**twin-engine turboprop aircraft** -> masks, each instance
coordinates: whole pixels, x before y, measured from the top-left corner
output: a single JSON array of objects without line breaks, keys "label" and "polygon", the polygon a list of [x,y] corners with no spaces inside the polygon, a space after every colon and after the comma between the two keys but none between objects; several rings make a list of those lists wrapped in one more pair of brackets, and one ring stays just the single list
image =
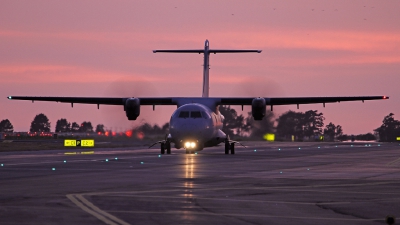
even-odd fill
[{"label": "twin-engine turboprop aircraft", "polygon": [[98,108],[100,104],[111,105],[122,105],[129,120],[136,120],[140,113],[140,105],[175,105],[179,108],[172,114],[170,121],[170,132],[163,141],[156,142],[161,144],[161,154],[166,153],[171,154],[171,142],[177,149],[184,148],[188,154],[201,150],[206,147],[216,146],[221,143],[225,143],[225,154],[235,154],[235,141],[230,140],[228,136],[221,130],[224,118],[220,113],[218,109],[219,105],[251,105],[252,115],[255,120],[262,120],[269,105],[272,112],[274,105],[308,104],[317,103],[331,103],[345,101],[355,101],[374,100],[389,99],[385,96],[368,96],[346,97],[298,97],[276,98],[263,97],[243,98],[239,98],[209,97],[209,57],[211,53],[261,53],[261,50],[232,50],[210,49],[208,40],[206,39],[204,49],[184,50],[154,50],[153,53],[193,53],[204,54],[203,81],[203,86],[202,97],[167,97],[153,98],[131,97],[113,98],[95,97],[40,97],[18,96],[9,96],[8,99],[13,100],[50,101],[70,103],[72,107],[74,103],[91,104],[97,104]]}]

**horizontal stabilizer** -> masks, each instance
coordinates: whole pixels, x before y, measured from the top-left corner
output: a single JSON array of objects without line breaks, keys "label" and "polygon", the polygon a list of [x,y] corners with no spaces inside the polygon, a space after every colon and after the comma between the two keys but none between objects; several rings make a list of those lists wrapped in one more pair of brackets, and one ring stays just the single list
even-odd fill
[{"label": "horizontal stabilizer", "polygon": [[204,49],[193,49],[191,50],[153,50],[153,53],[157,53],[158,52],[163,53],[161,52],[168,53],[197,53],[201,54],[199,53],[204,53]]},{"label": "horizontal stabilizer", "polygon": [[222,50],[214,49],[210,49],[209,52],[211,53],[215,53],[213,54],[218,53],[252,53],[257,52],[255,53],[260,53],[263,51],[261,50],[233,50],[225,49],[227,50],[220,49]]}]

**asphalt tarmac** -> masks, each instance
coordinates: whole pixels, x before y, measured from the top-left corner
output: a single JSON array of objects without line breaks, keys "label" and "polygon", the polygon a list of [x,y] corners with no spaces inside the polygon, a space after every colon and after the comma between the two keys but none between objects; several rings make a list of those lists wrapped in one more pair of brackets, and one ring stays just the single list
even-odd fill
[{"label": "asphalt tarmac", "polygon": [[352,224],[385,224],[384,220],[387,215],[400,216],[400,144],[356,143],[337,144],[331,143],[246,143],[248,148],[236,147],[236,155],[225,155],[223,146],[206,149],[196,154],[185,154],[184,150],[173,150],[171,155],[159,155],[159,149],[124,148],[120,149],[94,149],[94,153],[89,149],[82,154],[67,154],[63,151],[6,152],[0,153],[0,224],[184,224]]}]

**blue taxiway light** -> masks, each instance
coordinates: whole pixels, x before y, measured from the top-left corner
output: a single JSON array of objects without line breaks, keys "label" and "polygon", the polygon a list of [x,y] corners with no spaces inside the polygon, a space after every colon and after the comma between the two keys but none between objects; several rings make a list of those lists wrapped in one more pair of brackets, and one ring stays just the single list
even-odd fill
[{"label": "blue taxiway light", "polygon": [[297,149],[302,149],[300,147]]},{"label": "blue taxiway light", "polygon": [[279,172],[282,174],[282,171]]},{"label": "blue taxiway light", "polygon": [[353,147],[353,145],[350,146]]},{"label": "blue taxiway light", "polygon": [[282,149],[279,148],[278,150],[280,151]]},{"label": "blue taxiway light", "polygon": [[320,148],[320,146],[317,147]]},{"label": "blue taxiway light", "polygon": [[311,170],[309,168],[306,170]]},{"label": "blue taxiway light", "polygon": [[335,147],[337,147],[336,145]]}]

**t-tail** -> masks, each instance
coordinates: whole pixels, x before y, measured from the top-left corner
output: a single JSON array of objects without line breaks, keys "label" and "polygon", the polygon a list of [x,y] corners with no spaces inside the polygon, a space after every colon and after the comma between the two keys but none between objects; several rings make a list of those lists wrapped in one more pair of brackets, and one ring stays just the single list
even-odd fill
[{"label": "t-tail", "polygon": [[202,97],[209,97],[209,68],[210,70],[209,62],[209,58],[211,53],[246,53],[253,52],[257,53],[261,53],[261,50],[242,50],[220,49],[210,49],[209,46],[209,42],[207,39],[205,42],[204,49],[199,49],[177,50],[153,50],[153,53],[161,52],[174,53],[196,53],[200,54],[203,53],[204,55],[203,72],[203,84]]}]

